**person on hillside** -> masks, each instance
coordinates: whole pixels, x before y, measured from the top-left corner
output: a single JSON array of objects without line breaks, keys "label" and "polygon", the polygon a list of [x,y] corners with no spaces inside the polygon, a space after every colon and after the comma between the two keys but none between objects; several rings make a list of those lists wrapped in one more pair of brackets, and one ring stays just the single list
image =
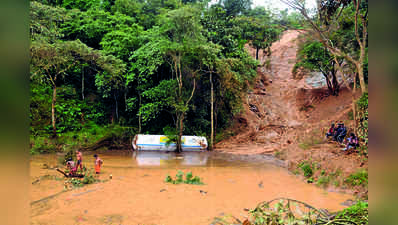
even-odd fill
[{"label": "person on hillside", "polygon": [[344,139],[347,134],[347,130],[344,124],[345,123],[342,123],[340,129],[340,130],[336,138],[337,140],[337,142],[342,143]]},{"label": "person on hillside", "polygon": [[341,130],[342,125],[343,124],[339,123],[337,124],[337,128],[335,128],[333,135],[333,141],[337,141],[337,137],[338,137],[342,130],[342,128]]},{"label": "person on hillside", "polygon": [[332,136],[333,138],[336,129],[335,126],[334,122],[333,124],[332,122],[331,126],[326,134],[326,139],[330,136]]},{"label": "person on hillside", "polygon": [[346,146],[347,147],[342,150],[346,151],[350,149],[357,149],[355,148],[359,147],[359,142],[358,138],[354,133],[350,133],[350,137],[349,137],[345,140]]},{"label": "person on hillside", "polygon": [[76,150],[76,159],[77,157],[76,172],[79,167],[80,167],[80,171],[83,172],[82,157],[82,153],[78,150]]},{"label": "person on hillside", "polygon": [[103,163],[103,161],[99,158],[97,154],[94,155],[95,161],[95,170],[96,174],[99,174],[101,169],[101,167]]}]

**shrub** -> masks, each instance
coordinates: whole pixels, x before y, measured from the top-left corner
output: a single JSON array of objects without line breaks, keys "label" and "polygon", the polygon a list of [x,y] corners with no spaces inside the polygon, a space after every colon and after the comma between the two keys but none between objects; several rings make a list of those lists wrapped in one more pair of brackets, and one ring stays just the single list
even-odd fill
[{"label": "shrub", "polygon": [[311,165],[309,163],[305,162],[301,162],[298,166],[300,168],[301,168],[304,173],[304,176],[308,178],[312,176],[313,174],[313,169]]},{"label": "shrub", "polygon": [[351,221],[355,223],[356,224],[368,224],[368,202],[358,201],[357,203],[347,208],[342,211],[338,212],[335,218],[338,219],[342,219]]},{"label": "shrub", "polygon": [[350,175],[346,178],[344,182],[352,186],[361,186],[359,185],[367,186],[368,182],[368,172],[365,170],[360,170]]},{"label": "shrub", "polygon": [[328,185],[330,181],[330,177],[328,176],[320,176],[317,181],[317,185],[319,186],[323,186],[324,187]]},{"label": "shrub", "polygon": [[165,179],[165,182],[175,184],[185,183],[186,184],[192,184],[199,185],[204,184],[198,176],[193,177],[192,172],[188,172],[186,175],[185,180],[183,178],[184,174],[182,171],[178,171],[174,180],[173,179],[171,176],[167,175]]}]

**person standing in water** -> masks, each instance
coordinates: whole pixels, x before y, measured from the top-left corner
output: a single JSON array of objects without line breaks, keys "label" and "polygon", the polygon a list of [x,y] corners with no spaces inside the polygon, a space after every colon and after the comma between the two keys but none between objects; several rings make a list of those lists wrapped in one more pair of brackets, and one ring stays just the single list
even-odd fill
[{"label": "person standing in water", "polygon": [[82,153],[78,150],[76,150],[76,159],[77,157],[76,172],[79,167],[80,167],[81,172],[83,172],[82,157]]},{"label": "person standing in water", "polygon": [[101,167],[103,163],[103,161],[99,158],[97,154],[94,155],[95,161],[95,170],[96,174],[99,174],[101,169]]}]

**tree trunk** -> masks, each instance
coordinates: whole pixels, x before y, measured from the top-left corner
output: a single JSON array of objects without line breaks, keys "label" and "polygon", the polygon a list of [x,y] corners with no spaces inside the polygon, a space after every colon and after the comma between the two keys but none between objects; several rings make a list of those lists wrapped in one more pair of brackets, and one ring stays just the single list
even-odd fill
[{"label": "tree trunk", "polygon": [[329,92],[330,95],[333,95],[333,88],[329,78],[327,74],[321,73],[324,75],[327,85]]},{"label": "tree trunk", "polygon": [[56,137],[56,132],[55,117],[55,111],[56,95],[56,86],[53,86],[53,90],[52,103],[52,121],[53,133],[53,137]]},{"label": "tree trunk", "polygon": [[182,151],[182,141],[183,125],[183,120],[184,116],[183,115],[179,115],[178,117],[177,115],[177,123],[178,131],[176,147],[176,151],[177,153],[181,153]]},{"label": "tree trunk", "polygon": [[[139,111],[138,114],[139,118],[138,117],[139,121],[139,129],[138,133],[141,133],[141,115]],[[139,109],[140,111],[141,105],[141,93],[139,93]]]},{"label": "tree trunk", "polygon": [[258,47],[256,47],[256,60],[258,60],[258,55],[260,48]]},{"label": "tree trunk", "polygon": [[360,82],[361,90],[362,94],[367,92],[367,89],[364,78],[363,64],[362,53],[363,55],[364,54],[364,50],[363,53],[361,52],[361,57],[360,62],[356,64],[356,65],[358,72],[358,77]]},{"label": "tree trunk", "polygon": [[354,128],[354,133],[357,134],[357,126],[358,128],[357,124],[356,105],[355,95],[356,85],[356,75],[358,74],[354,74],[354,83],[352,91],[352,106],[353,114],[354,126],[353,130]]},{"label": "tree trunk", "polygon": [[214,138],[214,93],[212,77],[212,72],[210,72],[210,76],[211,92],[211,131],[210,146],[209,150],[213,150]]},{"label": "tree trunk", "polygon": [[338,71],[334,70],[332,72],[332,82],[333,92],[333,96],[338,96],[339,92],[339,85],[336,74],[336,72]]},{"label": "tree trunk", "polygon": [[82,67],[82,98],[83,102],[85,98],[84,95],[84,67]]},{"label": "tree trunk", "polygon": [[118,104],[117,100],[116,93],[114,94],[115,104],[115,109],[116,117],[116,121],[119,122],[118,108]]}]

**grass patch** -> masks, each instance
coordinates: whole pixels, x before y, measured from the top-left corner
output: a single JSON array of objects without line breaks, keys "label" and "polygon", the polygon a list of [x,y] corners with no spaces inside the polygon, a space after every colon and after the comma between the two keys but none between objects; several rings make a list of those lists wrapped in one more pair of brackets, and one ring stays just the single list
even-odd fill
[{"label": "grass patch", "polygon": [[182,183],[189,184],[200,185],[204,184],[201,180],[201,178],[197,176],[193,177],[192,172],[188,172],[185,177],[185,181],[183,178],[184,174],[184,172],[180,171],[179,170],[175,177],[175,179],[168,175],[167,176],[165,179],[165,182],[174,184],[178,184]]},{"label": "grass patch", "polygon": [[269,70],[271,67],[271,61],[272,60],[268,59],[263,63],[265,64],[265,68]]},{"label": "grass patch", "polygon": [[298,145],[301,149],[306,150],[310,149],[312,145],[310,143],[302,142],[303,143],[299,143]]},{"label": "grass patch", "polygon": [[348,116],[349,120],[354,120],[354,115],[352,110],[348,112]]},{"label": "grass patch", "polygon": [[360,170],[348,176],[343,182],[351,186],[361,186],[361,185],[366,187],[368,184],[368,171],[364,170]]},{"label": "grass patch", "polygon": [[310,110],[310,109],[314,109],[315,107],[315,106],[311,104],[309,105],[302,105],[299,109],[299,111],[305,111],[306,112]]},{"label": "grass patch", "polygon": [[320,176],[317,181],[316,184],[319,186],[326,187],[329,183],[331,179],[329,175],[328,177],[327,175],[325,176]]},{"label": "grass patch", "polygon": [[337,213],[336,217],[334,218],[341,220],[348,220],[355,223],[356,224],[368,224],[368,202],[358,201],[357,203]]},{"label": "grass patch", "polygon": [[303,161],[305,162],[302,162],[298,164],[298,168],[300,168],[303,172],[305,177],[310,178],[313,174],[313,167],[310,163]]},{"label": "grass patch", "polygon": [[[360,202],[344,210],[331,214],[320,209],[318,209],[306,203],[292,199],[282,198],[260,203],[255,209],[249,211],[248,223],[242,223],[245,224],[253,224],[257,225],[264,224],[359,224],[368,224],[368,203],[364,202]],[[216,223],[219,224],[243,224],[238,220],[236,218],[234,222],[228,221],[228,223]]]},{"label": "grass patch", "polygon": [[276,151],[274,154],[275,157],[279,159],[284,160],[286,157],[285,150],[280,150],[282,151]]},{"label": "grass patch", "polygon": [[315,146],[326,142],[325,141],[323,138],[322,132],[318,130],[315,130],[300,139],[300,144],[299,142],[298,147],[304,150],[307,150]]}]

